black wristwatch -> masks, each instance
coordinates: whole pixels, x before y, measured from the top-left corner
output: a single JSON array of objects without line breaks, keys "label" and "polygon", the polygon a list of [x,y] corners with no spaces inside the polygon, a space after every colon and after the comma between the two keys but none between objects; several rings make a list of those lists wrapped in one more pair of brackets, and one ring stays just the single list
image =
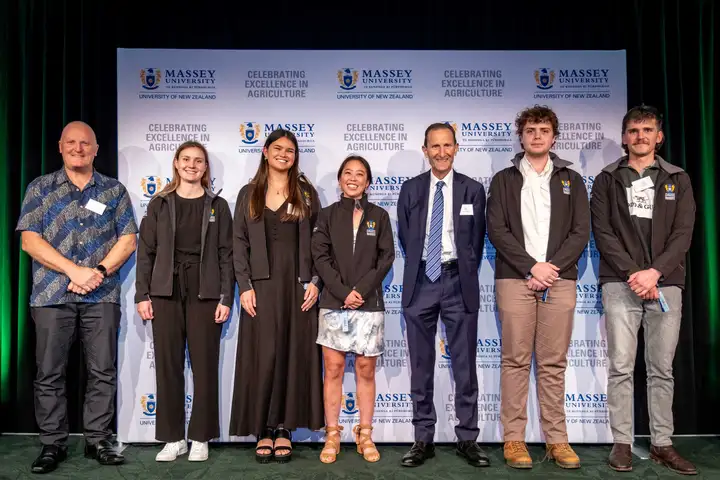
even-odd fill
[{"label": "black wristwatch", "polygon": [[97,270],[104,276],[102,277],[107,277],[107,271],[105,267],[101,264],[99,264],[94,268]]}]

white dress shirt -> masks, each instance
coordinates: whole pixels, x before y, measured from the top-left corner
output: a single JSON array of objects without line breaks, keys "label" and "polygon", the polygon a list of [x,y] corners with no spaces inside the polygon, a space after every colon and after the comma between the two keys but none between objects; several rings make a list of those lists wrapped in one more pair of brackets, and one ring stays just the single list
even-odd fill
[{"label": "white dress shirt", "polygon": [[542,172],[537,173],[525,156],[520,163],[520,170],[524,179],[521,194],[521,216],[524,238],[525,248],[529,255],[539,262],[546,262],[550,223],[551,203],[549,184],[553,168],[553,161],[549,158]]},{"label": "white dress shirt", "polygon": [[[454,237],[453,207],[452,203],[453,195],[453,169],[441,180],[446,184],[442,188],[444,209],[443,214],[443,222],[442,243],[441,262],[443,263],[457,259],[457,252]],[[426,220],[426,233],[424,243],[422,259],[426,261],[432,212],[437,183],[440,181],[431,171],[429,196],[428,205],[428,212]]]}]

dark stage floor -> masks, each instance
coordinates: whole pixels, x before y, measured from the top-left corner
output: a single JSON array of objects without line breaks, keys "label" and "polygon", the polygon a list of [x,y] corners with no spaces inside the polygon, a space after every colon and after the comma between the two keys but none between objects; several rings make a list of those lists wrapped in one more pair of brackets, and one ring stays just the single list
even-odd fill
[{"label": "dark stage floor", "polygon": [[[105,480],[116,479],[283,479],[417,479],[450,480],[481,477],[498,479],[521,478],[552,479],[604,479],[611,478],[638,479],[683,478],[649,461],[636,459],[634,472],[621,474],[612,471],[605,465],[610,445],[576,446],[576,450],[583,463],[581,470],[563,471],[547,461],[540,463],[544,455],[544,446],[531,444],[530,451],[537,464],[531,471],[512,470],[504,465],[501,445],[496,444],[484,446],[493,463],[490,468],[480,469],[471,467],[455,455],[452,445],[439,446],[436,458],[428,461],[424,466],[412,469],[401,467],[399,462],[409,445],[378,445],[382,458],[377,464],[369,464],[356,454],[352,444],[343,444],[341,454],[334,465],[324,465],[318,460],[321,444],[298,445],[294,452],[294,460],[286,465],[260,465],[254,461],[252,445],[212,445],[208,462],[190,463],[185,456],[172,463],[158,463],[153,460],[160,447],[152,445],[132,445],[125,448],[126,464],[119,467],[103,467],[83,457],[81,437],[71,437],[69,459],[54,473],[42,476],[31,474],[29,467],[40,450],[38,438],[34,436],[0,436],[0,479],[53,478],[75,479],[94,478]],[[696,478],[720,479],[720,438],[677,438],[674,445],[697,465],[700,473]]]}]

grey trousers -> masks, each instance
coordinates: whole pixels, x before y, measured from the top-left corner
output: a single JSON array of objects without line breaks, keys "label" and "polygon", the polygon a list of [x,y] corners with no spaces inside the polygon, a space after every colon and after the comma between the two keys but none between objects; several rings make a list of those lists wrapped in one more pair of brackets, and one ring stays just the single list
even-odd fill
[{"label": "grey trousers", "polygon": [[658,301],[644,301],[634,293],[625,282],[612,282],[602,286],[602,300],[606,318],[609,364],[607,393],[610,424],[615,443],[632,444],[633,378],[637,348],[638,333],[641,323],[644,329],[645,350],[644,355],[647,371],[647,393],[650,431],[652,444],[656,446],[667,446],[672,444],[671,437],[674,429],[672,408],[674,391],[674,382],[672,366],[680,330],[682,306],[682,289],[672,286],[659,288],[669,305],[668,312],[662,312]]},{"label": "grey trousers", "polygon": [[64,445],[67,441],[69,430],[67,420],[66,375],[69,351],[78,333],[82,342],[88,374],[83,413],[84,433],[87,442],[93,445],[113,434],[110,425],[115,411],[117,334],[121,315],[119,305],[112,303],[70,303],[49,307],[32,307],[31,312],[36,328],[36,357],[37,373],[34,385],[34,399],[36,420],[40,430],[40,440],[43,445]]}]

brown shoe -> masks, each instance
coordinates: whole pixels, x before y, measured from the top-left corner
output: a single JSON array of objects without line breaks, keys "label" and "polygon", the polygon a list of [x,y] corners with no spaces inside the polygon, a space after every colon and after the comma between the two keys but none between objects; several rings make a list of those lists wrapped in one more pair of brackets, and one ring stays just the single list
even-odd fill
[{"label": "brown shoe", "polygon": [[614,470],[620,472],[627,472],[632,471],[632,453],[630,444],[618,443],[614,443],[608,459],[608,465]]},{"label": "brown shoe", "polygon": [[579,458],[569,444],[565,443],[560,443],[556,444],[546,444],[546,458],[553,460],[559,467],[567,469],[575,469],[580,468],[580,460]]},{"label": "brown shoe", "polygon": [[509,441],[504,443],[504,457],[507,465],[513,468],[524,469],[532,468],[532,459],[530,456],[525,442],[517,441]]},{"label": "brown shoe", "polygon": [[650,454],[650,458],[657,463],[665,466],[675,473],[686,475],[697,475],[697,469],[692,463],[684,459],[675,449],[672,445],[668,446],[658,447],[651,444]]}]

